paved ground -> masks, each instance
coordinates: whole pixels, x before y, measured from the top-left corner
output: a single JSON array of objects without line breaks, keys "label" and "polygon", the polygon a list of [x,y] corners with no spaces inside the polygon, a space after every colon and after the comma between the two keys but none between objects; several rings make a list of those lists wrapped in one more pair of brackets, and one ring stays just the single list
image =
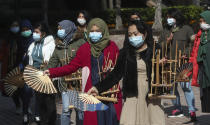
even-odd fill
[{"label": "paved ground", "polygon": [[[163,100],[162,103],[163,104],[165,108],[166,120],[166,125],[183,125],[184,123],[189,121],[190,119],[187,117],[188,113],[188,109],[185,98],[183,92],[180,88],[179,86],[179,91],[181,95],[180,94],[181,98],[181,101],[184,113],[185,116],[180,118],[167,118],[167,114],[169,114],[171,112],[172,108],[173,108],[170,100]],[[193,89],[195,97],[195,106],[197,111],[196,112],[198,121],[194,123],[188,124],[189,125],[210,125],[210,113],[201,113],[201,109],[200,94],[199,88],[195,87],[193,87]]]},{"label": "paved ground", "polygon": [[[15,114],[15,108],[11,98],[5,97],[0,96],[0,125],[21,125],[21,116]],[[184,112],[186,116],[179,118],[167,118],[167,114],[171,112],[172,108],[171,101],[169,100],[163,100],[162,103],[165,108],[166,118],[166,125],[182,125],[186,122],[190,120],[189,119],[187,116],[188,111],[186,103],[182,90],[179,89],[181,96],[181,100]],[[196,123],[186,124],[189,125],[210,125],[210,113],[201,113],[200,99],[198,98],[200,97],[199,92],[199,88],[197,88],[193,87],[194,92],[195,96],[195,103],[197,111],[196,110],[198,120]],[[57,121],[61,120],[59,119],[59,114],[61,113],[61,109],[62,105],[58,100],[57,107],[58,117]],[[75,124],[75,112],[73,112],[72,117],[72,123]],[[57,125],[59,125],[58,123]]]}]

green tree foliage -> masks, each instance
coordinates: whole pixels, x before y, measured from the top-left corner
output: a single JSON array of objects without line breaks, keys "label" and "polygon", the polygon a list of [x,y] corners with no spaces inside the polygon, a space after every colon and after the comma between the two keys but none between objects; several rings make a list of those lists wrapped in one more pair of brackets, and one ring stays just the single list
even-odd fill
[{"label": "green tree foliage", "polygon": [[[163,18],[163,23],[164,23],[166,15],[168,9],[173,8],[177,8],[184,14],[184,18],[185,16],[187,22],[192,23],[193,20],[196,21],[200,18],[200,14],[203,10],[203,8],[198,6],[194,6],[192,5],[190,6],[175,6],[171,7],[163,8],[162,12]],[[127,24],[130,14],[135,11],[140,13],[141,17],[141,19],[145,21],[145,22],[149,22],[154,21],[155,9],[156,8],[121,8],[121,15],[123,22],[123,24]],[[103,11],[98,13],[96,16],[99,17],[103,18],[108,24],[115,24],[115,14],[116,14],[115,10],[108,10],[110,9]]]}]

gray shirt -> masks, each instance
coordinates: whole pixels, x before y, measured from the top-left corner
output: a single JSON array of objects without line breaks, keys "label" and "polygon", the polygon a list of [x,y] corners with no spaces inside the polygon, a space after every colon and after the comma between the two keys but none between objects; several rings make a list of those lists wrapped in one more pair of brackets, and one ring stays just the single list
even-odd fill
[{"label": "gray shirt", "polygon": [[[183,55],[184,52],[187,56],[189,54],[191,50],[193,45],[193,41],[191,41],[191,37],[194,33],[193,29],[190,26],[186,25],[185,25],[183,26],[178,30],[174,32],[173,33],[173,38],[171,42],[171,46],[170,48],[170,43],[167,48],[167,54],[166,54],[169,58],[170,54],[170,49],[171,51],[172,60],[173,59],[175,59],[176,49],[176,41],[178,46],[177,52],[177,56],[180,49]],[[159,41],[162,42],[166,43],[166,42],[167,37],[169,37],[172,31],[165,29],[164,30],[161,35]]]}]

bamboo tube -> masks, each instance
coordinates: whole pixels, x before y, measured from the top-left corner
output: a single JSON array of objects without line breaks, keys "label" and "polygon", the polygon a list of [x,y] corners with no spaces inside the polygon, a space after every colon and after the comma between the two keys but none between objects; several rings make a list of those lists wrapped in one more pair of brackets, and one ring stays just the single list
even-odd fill
[{"label": "bamboo tube", "polygon": [[181,58],[182,60],[181,54],[181,50],[179,50],[179,57],[178,60],[179,58],[178,64],[180,68],[181,65]]},{"label": "bamboo tube", "polygon": [[[162,82],[161,80],[162,85],[164,85],[164,72],[163,74],[164,70],[164,62],[162,60],[162,70],[161,74],[162,78]],[[162,59],[165,58],[164,55],[164,43],[162,43]],[[164,90],[166,89],[163,89],[163,94],[165,91]]]},{"label": "bamboo tube", "polygon": [[156,84],[160,84],[159,73],[159,65],[160,55],[160,51],[159,49],[157,54],[156,61]]},{"label": "bamboo tube", "polygon": [[[177,63],[175,61],[174,70],[174,74],[175,72],[174,77],[174,84],[173,91],[173,95],[175,95],[175,86],[176,82],[175,84],[176,80],[176,67]],[[176,40],[176,47],[175,60],[177,60],[177,54],[178,44]]]},{"label": "bamboo tube", "polygon": [[[159,70],[159,65],[160,55],[160,51],[159,49],[157,54],[156,61],[156,84],[160,84]],[[157,87],[155,87],[155,94],[157,94]]]},{"label": "bamboo tube", "polygon": [[151,88],[150,93],[153,93],[152,89],[153,89],[152,83],[153,85],[154,81],[154,70],[155,56],[155,40],[153,46],[153,51],[152,64],[152,73],[151,77],[152,75],[151,82],[151,86],[150,90]]},{"label": "bamboo tube", "polygon": [[80,78],[65,78],[65,81],[73,81],[78,80],[82,80],[82,77],[78,77]]},{"label": "bamboo tube", "polygon": [[176,99],[176,96],[174,95],[160,95],[148,94],[148,97],[151,99],[159,99],[157,98],[162,99]]},{"label": "bamboo tube", "polygon": [[[164,68],[164,64],[162,60],[162,72],[161,74],[162,78],[162,84],[164,84],[164,79],[163,81],[164,73],[163,75]],[[162,59],[164,58],[164,49],[163,46],[164,48],[164,43],[162,43]]]},{"label": "bamboo tube", "polygon": [[[184,47],[183,56],[186,55],[186,47],[184,43]],[[185,62],[185,58],[181,59],[183,60],[182,63],[183,65]]]},{"label": "bamboo tube", "polygon": [[167,56],[167,48],[168,46],[166,42],[165,54],[166,58]]},{"label": "bamboo tube", "polygon": [[101,93],[101,95],[106,95],[116,93],[121,92],[118,90],[111,90]]},{"label": "bamboo tube", "polygon": [[100,96],[95,96],[98,100],[102,101],[106,101],[116,103],[118,102],[117,98],[104,97]]},{"label": "bamboo tube", "polygon": [[170,85],[171,83],[172,76],[171,78],[172,73],[171,75],[172,69],[172,60],[171,62],[172,58],[171,55],[172,57],[171,50],[171,42],[170,44],[170,59],[169,63],[170,61],[170,66],[169,71],[171,71],[169,77],[169,81]]},{"label": "bamboo tube", "polygon": [[[188,59],[190,59],[191,49],[191,42],[189,45],[189,50]],[[186,61],[186,63],[187,63],[187,62]]]}]

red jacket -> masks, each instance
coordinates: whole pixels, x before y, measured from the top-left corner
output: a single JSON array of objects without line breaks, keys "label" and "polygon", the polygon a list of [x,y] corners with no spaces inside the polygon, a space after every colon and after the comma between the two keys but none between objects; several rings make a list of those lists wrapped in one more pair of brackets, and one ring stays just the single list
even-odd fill
[{"label": "red jacket", "polygon": [[[51,78],[63,76],[70,74],[76,71],[80,68],[88,67],[90,73],[91,74],[91,53],[90,44],[87,42],[81,46],[78,50],[76,56],[69,64],[62,67],[55,68],[51,68],[49,69],[50,75]],[[104,56],[104,61],[103,67],[104,67],[107,57],[114,62],[115,62],[116,58],[116,53],[118,56],[119,50],[115,43],[111,41],[110,41],[109,45],[103,50]],[[95,112],[85,112],[84,115],[84,125],[97,125],[97,113]],[[118,120],[120,119],[120,115],[122,107],[122,98],[118,99],[118,103],[114,105],[117,113]],[[92,86],[91,76],[89,75],[84,91],[87,92]],[[120,93],[118,97],[122,97],[121,93]]]},{"label": "red jacket", "polygon": [[200,29],[198,33],[197,33],[195,38],[193,47],[189,61],[189,62],[193,63],[192,81],[191,85],[193,86],[197,86],[198,88],[199,84],[197,83],[198,71],[199,67],[197,63],[197,56],[200,43],[200,39],[202,31]]}]

